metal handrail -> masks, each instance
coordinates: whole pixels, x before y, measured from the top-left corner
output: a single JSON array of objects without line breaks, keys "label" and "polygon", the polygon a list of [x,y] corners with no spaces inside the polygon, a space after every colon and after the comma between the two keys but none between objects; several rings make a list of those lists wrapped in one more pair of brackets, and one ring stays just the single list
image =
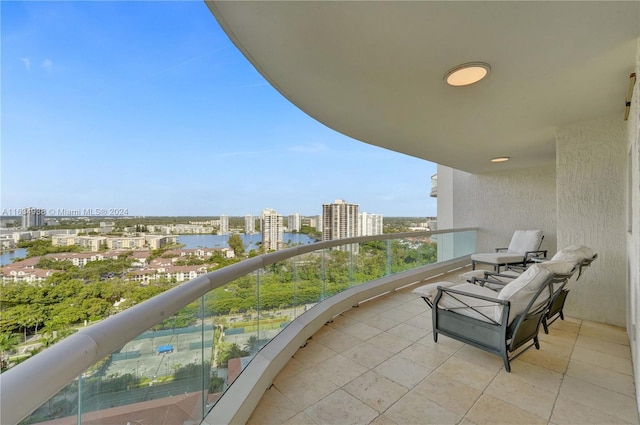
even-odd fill
[{"label": "metal handrail", "polygon": [[182,308],[211,291],[250,273],[275,263],[306,253],[339,246],[373,241],[425,236],[478,230],[475,228],[456,229],[418,232],[408,232],[348,238],[292,247],[276,252],[260,255],[203,275],[182,284],[91,326],[84,328],[0,375],[0,410],[3,424],[17,424],[91,366],[121,347],[126,343],[172,315]]}]

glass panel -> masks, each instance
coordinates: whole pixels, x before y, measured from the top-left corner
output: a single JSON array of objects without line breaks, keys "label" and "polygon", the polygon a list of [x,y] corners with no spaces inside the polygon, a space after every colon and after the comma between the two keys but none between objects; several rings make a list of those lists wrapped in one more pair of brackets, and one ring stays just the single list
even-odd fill
[{"label": "glass panel", "polygon": [[20,422],[21,425],[35,424],[50,421],[57,418],[66,418],[67,423],[77,423],[78,380],[76,379],[63,388],[63,389],[37,409],[30,415]]}]

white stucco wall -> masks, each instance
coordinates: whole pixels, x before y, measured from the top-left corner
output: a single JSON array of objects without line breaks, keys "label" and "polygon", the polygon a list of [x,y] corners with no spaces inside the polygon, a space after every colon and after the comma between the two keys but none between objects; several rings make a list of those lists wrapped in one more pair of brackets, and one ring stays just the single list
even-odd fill
[{"label": "white stucco wall", "polygon": [[438,195],[438,222],[451,223],[451,227],[478,227],[477,251],[490,252],[495,248],[507,246],[514,230],[541,229],[545,237],[541,249],[547,249],[551,255],[556,252],[556,214],[555,165],[511,171],[497,171],[493,173],[475,175],[442,167],[438,167],[438,177],[439,187],[443,179],[440,174],[442,168],[452,171],[442,175],[453,180],[451,200],[441,206],[440,201],[440,189]]},{"label": "white stucco wall", "polygon": [[557,227],[558,246],[562,247],[577,244],[584,244],[593,248],[599,255],[598,259],[574,287],[565,304],[565,315],[621,326],[626,326],[626,230],[626,182],[627,148],[626,125],[622,116],[617,115],[557,129],[556,171],[557,203],[558,210]]},{"label": "white stucco wall", "polygon": [[[640,333],[638,323],[640,316],[640,256],[640,85],[636,82],[633,95],[631,109],[627,123],[627,132],[628,136],[626,153],[627,157],[627,183],[626,187],[627,199],[626,209],[627,217],[627,251],[628,273],[628,308],[627,323],[634,368],[634,374],[638,403],[640,407],[640,391],[638,391],[638,382],[640,382]],[[636,75],[640,76],[640,41],[639,39],[636,57]]]}]

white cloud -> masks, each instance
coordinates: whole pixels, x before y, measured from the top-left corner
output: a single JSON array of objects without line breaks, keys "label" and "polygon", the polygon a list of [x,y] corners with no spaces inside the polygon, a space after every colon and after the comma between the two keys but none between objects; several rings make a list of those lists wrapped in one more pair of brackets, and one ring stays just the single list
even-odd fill
[{"label": "white cloud", "polygon": [[41,66],[49,72],[51,72],[51,70],[53,66],[53,62],[49,59],[45,59],[41,64]]},{"label": "white cloud", "polygon": [[27,57],[23,57],[25,58],[21,58],[21,60],[24,64],[27,71],[30,71],[30,65],[31,67],[30,59]]}]

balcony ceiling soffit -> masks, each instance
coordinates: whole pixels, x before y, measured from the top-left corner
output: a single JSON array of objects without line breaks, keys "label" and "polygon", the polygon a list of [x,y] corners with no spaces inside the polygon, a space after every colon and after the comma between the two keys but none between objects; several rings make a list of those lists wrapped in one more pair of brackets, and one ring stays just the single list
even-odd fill
[{"label": "balcony ceiling soffit", "polygon": [[[324,124],[357,140],[473,173],[550,164],[555,160],[555,127],[610,115],[623,116],[629,74],[634,71],[640,14],[639,2],[486,2],[482,1],[416,2],[286,2],[266,1],[250,2],[206,2],[229,37],[255,67],[279,92],[305,112]],[[453,67],[469,61],[485,61],[493,67],[489,77],[474,86],[450,87],[443,83],[443,75]],[[513,161],[497,166],[489,162],[490,157],[511,156]]]}]

